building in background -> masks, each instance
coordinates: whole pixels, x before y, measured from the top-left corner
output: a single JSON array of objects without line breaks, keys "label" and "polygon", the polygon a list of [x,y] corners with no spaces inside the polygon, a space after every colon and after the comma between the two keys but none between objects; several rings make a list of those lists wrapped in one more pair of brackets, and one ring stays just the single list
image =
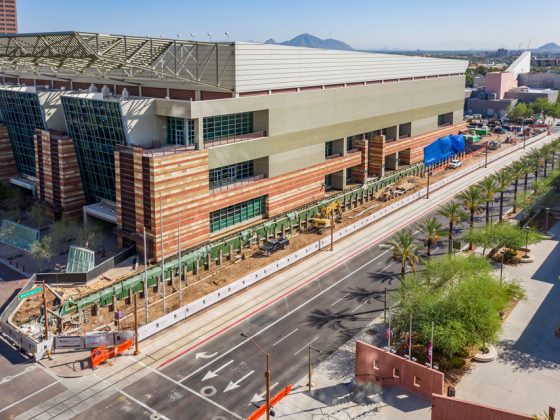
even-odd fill
[{"label": "building in background", "polygon": [[180,225],[185,248],[191,248],[324,198],[330,190],[341,190],[408,165],[424,161],[423,148],[442,136],[459,132],[463,127],[464,76],[466,61],[246,43],[215,43],[70,32],[0,36],[0,110],[5,126],[0,135],[0,153],[12,154],[15,165],[9,178],[15,184],[35,190],[37,196],[50,206],[55,217],[78,215],[82,206],[86,215],[111,221],[122,243],[132,243],[143,253],[143,232],[146,228],[149,257],[160,260],[162,234],[166,256],[177,252],[177,230]]},{"label": "building in background", "polygon": [[481,114],[487,117],[505,118],[518,102],[531,103],[540,98],[545,98],[551,102],[556,102],[560,85],[560,75],[544,73],[530,73],[531,63],[531,52],[525,51],[503,72],[490,72],[485,75],[483,83],[478,79],[475,84],[475,89],[466,89],[465,110],[468,114]]},{"label": "building in background", "polygon": [[0,34],[15,34],[18,32],[16,0],[0,0]]}]

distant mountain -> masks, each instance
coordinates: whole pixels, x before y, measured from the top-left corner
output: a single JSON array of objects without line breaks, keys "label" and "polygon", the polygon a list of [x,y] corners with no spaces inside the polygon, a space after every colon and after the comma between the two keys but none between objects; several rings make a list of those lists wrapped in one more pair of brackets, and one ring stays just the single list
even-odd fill
[{"label": "distant mountain", "polygon": [[272,44],[281,45],[302,47],[313,48],[332,49],[337,50],[353,50],[353,48],[347,44],[341,41],[334,39],[321,39],[317,37],[310,34],[305,33],[297,36],[290,40],[278,43],[274,39],[270,39],[265,42],[267,44]]},{"label": "distant mountain", "polygon": [[548,43],[546,44],[541,46],[533,50],[533,51],[538,52],[560,52],[560,45],[559,45],[555,43]]}]

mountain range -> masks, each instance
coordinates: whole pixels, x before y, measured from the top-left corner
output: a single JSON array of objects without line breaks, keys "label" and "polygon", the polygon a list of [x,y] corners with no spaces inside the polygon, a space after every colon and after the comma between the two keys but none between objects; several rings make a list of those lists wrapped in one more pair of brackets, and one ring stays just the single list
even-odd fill
[{"label": "mountain range", "polygon": [[331,49],[338,50],[354,50],[351,46],[341,41],[334,39],[322,39],[307,33],[299,35],[290,40],[282,42],[277,42],[273,39],[270,39],[265,42],[267,44],[271,44],[302,47],[313,48]]},{"label": "mountain range", "polygon": [[560,45],[557,44],[552,42],[553,43],[548,43],[541,46],[535,49],[532,50],[535,52],[553,52],[557,53],[560,52]]}]

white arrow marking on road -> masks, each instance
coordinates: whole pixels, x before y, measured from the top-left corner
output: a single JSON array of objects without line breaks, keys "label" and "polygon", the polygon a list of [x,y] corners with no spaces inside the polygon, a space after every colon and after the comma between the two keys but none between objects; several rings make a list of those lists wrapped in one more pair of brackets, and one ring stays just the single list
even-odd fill
[{"label": "white arrow marking on road", "polygon": [[209,354],[206,352],[198,352],[200,353],[196,353],[196,359],[202,358],[207,359],[215,357],[218,353],[219,352],[212,353],[214,354]]},{"label": "white arrow marking on road", "polygon": [[217,369],[213,371],[211,370],[208,371],[201,381],[204,381],[208,379],[211,379],[218,376],[217,373],[219,372],[232,363],[233,363],[233,360],[230,360],[223,365]]},{"label": "white arrow marking on road", "polygon": [[224,389],[224,393],[229,391],[240,387],[240,385],[239,385],[242,381],[250,376],[255,372],[252,370],[235,382],[230,381],[226,388]]},{"label": "white arrow marking on road", "polygon": [[[255,393],[249,404],[250,405],[264,400],[265,399],[266,391],[265,391],[260,394],[257,394]],[[279,383],[277,382],[270,386],[270,388],[271,390],[276,387]]]}]

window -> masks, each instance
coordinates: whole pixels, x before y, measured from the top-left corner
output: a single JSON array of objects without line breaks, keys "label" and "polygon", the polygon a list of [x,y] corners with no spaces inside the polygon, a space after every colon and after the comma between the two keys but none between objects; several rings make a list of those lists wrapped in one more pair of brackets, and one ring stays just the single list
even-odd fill
[{"label": "window", "polygon": [[453,114],[451,111],[450,113],[442,114],[438,115],[438,125],[439,127],[443,126],[450,125],[453,123]]},{"label": "window", "polygon": [[375,359],[373,365],[374,369],[378,370],[380,369],[380,365],[379,360]]},{"label": "window", "polygon": [[414,386],[416,387],[420,387],[421,385],[421,379],[419,377],[415,376],[414,377]]},{"label": "window", "polygon": [[266,196],[261,196],[247,201],[230,206],[210,213],[210,232],[212,233],[224,229],[265,214],[265,210]]},{"label": "window", "polygon": [[210,189],[212,189],[237,182],[244,179],[249,178],[254,176],[254,166],[253,161],[248,161],[209,170],[209,177]]},{"label": "window", "polygon": [[22,174],[31,176],[35,176],[34,129],[46,129],[46,125],[43,117],[43,111],[39,101],[38,95],[34,93],[13,91],[9,90],[0,90],[0,110],[3,121],[7,127],[11,145],[17,170]]},{"label": "window", "polygon": [[115,201],[115,181],[114,158],[115,145],[126,144],[125,132],[120,104],[114,101],[92,100],[68,96],[60,96],[63,107],[69,133],[73,141],[87,203],[94,203],[104,199]]},{"label": "window", "polygon": [[400,372],[399,368],[394,368],[393,371],[393,377],[396,378],[400,378]]},{"label": "window", "polygon": [[325,176],[325,190],[328,190],[332,188],[332,174],[329,174]]},{"label": "window", "polygon": [[253,113],[241,113],[237,114],[232,114],[210,117],[205,117],[203,120],[203,137],[205,143],[210,143],[219,139],[237,136],[254,132]]},{"label": "window", "polygon": [[346,171],[346,182],[349,183],[353,182],[352,173],[352,168],[347,168]]},{"label": "window", "polygon": [[191,119],[187,119],[171,117],[167,117],[167,138],[166,140],[167,144],[180,145],[190,145],[194,144],[194,121]]},{"label": "window", "polygon": [[361,135],[359,133],[358,135],[348,136],[347,139],[347,151],[349,151],[355,149],[354,142],[361,139]]},{"label": "window", "polygon": [[325,143],[325,157],[328,158],[328,157],[333,155],[334,153],[334,143],[333,141],[329,141]]},{"label": "window", "polygon": [[409,121],[408,123],[400,124],[399,127],[399,139],[407,138],[411,136],[411,124]]}]

